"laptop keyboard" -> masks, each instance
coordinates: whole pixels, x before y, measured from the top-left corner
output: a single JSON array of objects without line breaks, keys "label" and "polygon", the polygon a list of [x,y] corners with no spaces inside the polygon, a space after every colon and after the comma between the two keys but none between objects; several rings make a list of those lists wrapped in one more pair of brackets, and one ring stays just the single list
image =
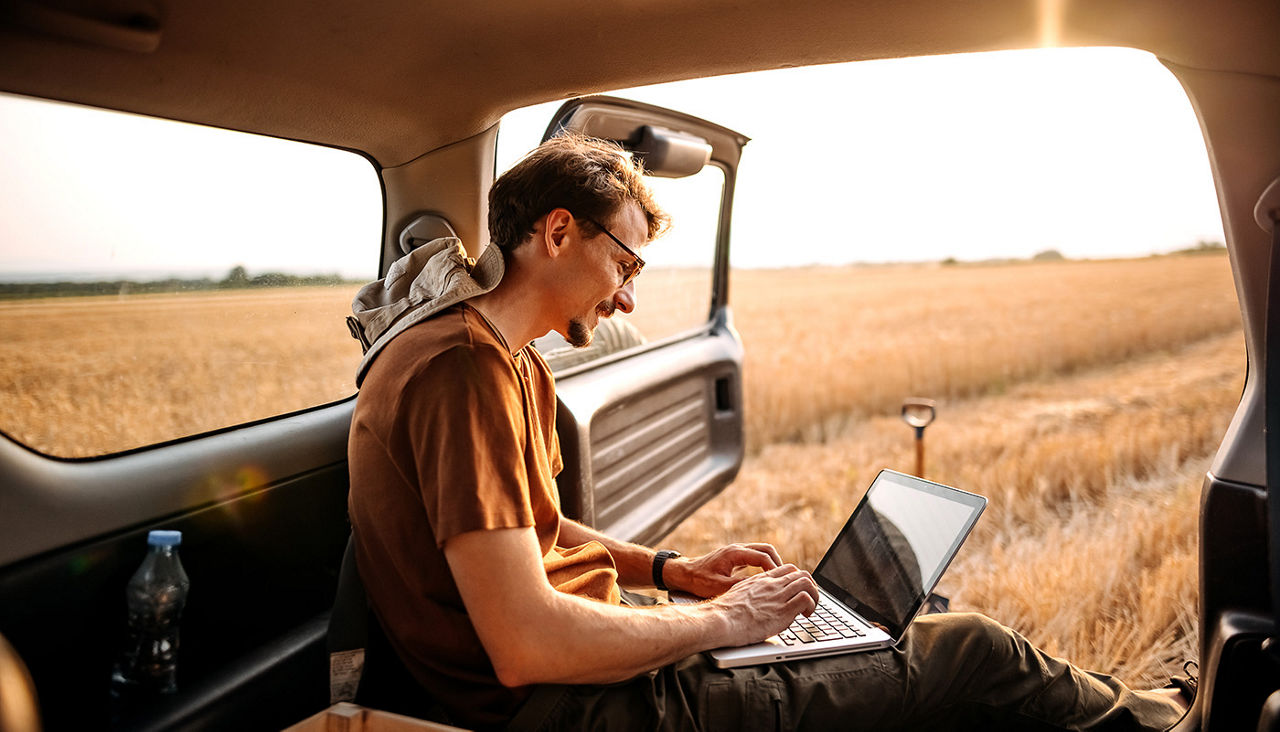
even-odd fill
[{"label": "laptop keyboard", "polygon": [[786,645],[796,645],[845,638],[865,637],[864,625],[859,621],[830,606],[826,598],[822,597],[816,611],[810,617],[798,616],[791,626],[778,634],[778,638]]}]

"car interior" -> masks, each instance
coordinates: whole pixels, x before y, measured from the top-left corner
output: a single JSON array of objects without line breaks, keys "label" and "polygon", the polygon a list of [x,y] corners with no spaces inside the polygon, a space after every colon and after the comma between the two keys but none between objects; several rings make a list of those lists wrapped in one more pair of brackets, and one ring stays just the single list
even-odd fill
[{"label": "car interior", "polygon": [[[1267,488],[1280,483],[1280,394],[1269,395],[1269,343],[1280,337],[1280,296],[1270,297],[1280,230],[1280,3],[1257,0],[1209,4],[1185,0],[1034,0],[766,3],[437,3],[384,0],[369,3],[130,0],[10,0],[0,5],[0,93],[19,100],[42,100],[341,150],[366,176],[376,225],[349,243],[375,279],[413,245],[454,232],[474,257],[486,244],[486,193],[494,178],[499,119],[512,109],[563,100],[546,133],[574,130],[617,141],[643,158],[654,175],[678,180],[712,175],[718,218],[706,237],[702,281],[686,327],[640,339],[624,334],[595,358],[556,364],[559,433],[566,468],[558,478],[564,513],[626,539],[654,543],[734,479],[743,459],[741,343],[733,325],[729,279],[733,189],[746,136],[708,120],[607,95],[611,90],[668,81],[826,63],[1057,46],[1118,46],[1150,51],[1179,79],[1201,125],[1220,205],[1248,353],[1248,373],[1238,409],[1203,483],[1200,526],[1199,692],[1179,730],[1280,730],[1280,502]],[[58,443],[58,427],[39,439],[0,423],[0,631],[0,720],[32,707],[45,728],[284,728],[331,704],[330,652],[369,646],[369,677],[386,678],[375,629],[359,630],[360,596],[342,569],[348,538],[346,449],[359,349],[338,314],[317,326],[345,340],[344,384],[284,408],[250,404],[223,420],[80,452]],[[144,555],[148,530],[181,529],[182,559],[193,585],[183,622],[179,692],[123,718],[112,715],[107,683],[126,620],[121,591]],[[275,309],[242,327],[269,341],[287,309]],[[307,220],[281,214],[295,238],[310,237]],[[137,343],[172,349],[182,345],[144,333]],[[143,372],[154,358],[140,346],[132,368]],[[172,230],[176,247],[198,225]],[[18,696],[6,681],[30,673]],[[106,142],[67,139],[70,150]]]}]

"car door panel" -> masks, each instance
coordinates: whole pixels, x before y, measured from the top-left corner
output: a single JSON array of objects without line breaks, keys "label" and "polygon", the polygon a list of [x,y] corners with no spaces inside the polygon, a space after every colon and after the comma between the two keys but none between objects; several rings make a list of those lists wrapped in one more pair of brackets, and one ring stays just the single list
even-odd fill
[{"label": "car door panel", "polygon": [[[0,483],[6,486],[0,502],[0,565],[18,561],[61,546],[209,504],[224,501],[323,466],[345,461],[346,435],[354,402],[349,401],[276,419],[100,459],[84,460],[52,459],[29,450],[8,439],[0,440]],[[23,519],[57,510],[59,521],[55,527]]]},{"label": "car door panel", "polygon": [[566,465],[560,483],[565,512],[614,536],[637,542],[656,542],[697,507],[730,483],[742,460],[741,375],[741,346],[725,315],[707,332],[559,379],[558,391],[561,404],[556,418]]},{"label": "car door panel", "polygon": [[[182,622],[178,694],[123,726],[163,728],[163,719],[202,715],[230,721],[251,711],[233,702],[235,688],[250,689],[259,673],[273,673],[275,693],[290,691],[280,713],[293,720],[325,701],[323,672],[302,673],[300,667],[323,662],[323,623],[315,623],[331,606],[338,565],[347,534],[345,436],[351,408],[349,402],[249,427],[101,460],[61,461],[42,457],[6,441],[0,449],[0,466],[6,483],[5,550],[23,557],[0,568],[0,627],[32,672],[47,729],[99,728],[109,716],[108,680],[126,628],[124,587],[145,556],[147,531],[155,528],[178,529],[185,535],[180,555],[193,584]],[[51,528],[35,516],[66,516],[46,538],[29,526]],[[285,675],[270,666],[295,667]]]},{"label": "car door panel", "polygon": [[[1200,562],[1201,576],[1201,691],[1205,730],[1228,730],[1254,727],[1264,700],[1280,683],[1280,674],[1261,646],[1275,632],[1269,592],[1269,568],[1266,559],[1267,513],[1266,492],[1259,487],[1221,479],[1209,473],[1202,494]],[[1231,541],[1220,540],[1230,535]]]}]

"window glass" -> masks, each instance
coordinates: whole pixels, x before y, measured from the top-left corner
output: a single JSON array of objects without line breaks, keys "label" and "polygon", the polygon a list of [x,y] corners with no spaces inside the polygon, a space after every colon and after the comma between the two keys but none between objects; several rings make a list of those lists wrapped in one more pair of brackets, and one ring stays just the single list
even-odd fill
[{"label": "window glass", "polygon": [[352,395],[360,350],[343,323],[357,287],[376,277],[382,210],[380,186],[371,164],[357,155],[322,147],[2,94],[0,112],[0,294],[0,399],[10,406],[0,417],[0,430],[33,449],[63,458],[99,456],[308,408]]},{"label": "window glass", "polygon": [[[725,186],[725,172],[715,165],[708,165],[695,175],[679,178],[648,177],[647,181],[660,205],[671,216],[672,224],[668,232],[639,252],[647,265],[635,284],[637,306],[633,314],[616,313],[597,327],[591,347],[575,349],[553,332],[535,342],[554,370],[563,370],[615,352],[672,337],[706,324],[710,316],[719,215]],[[526,153],[538,145],[546,125],[561,104],[557,103],[534,106],[511,112],[503,118],[497,154],[499,174],[512,166]]]},{"label": "window glass", "polygon": [[724,172],[714,165],[707,165],[696,175],[683,178],[650,178],[650,185],[658,201],[671,216],[672,224],[669,232],[642,250],[647,267],[636,281],[637,308],[627,318],[650,339],[658,339],[702,325],[710,316],[718,219],[725,179]]}]

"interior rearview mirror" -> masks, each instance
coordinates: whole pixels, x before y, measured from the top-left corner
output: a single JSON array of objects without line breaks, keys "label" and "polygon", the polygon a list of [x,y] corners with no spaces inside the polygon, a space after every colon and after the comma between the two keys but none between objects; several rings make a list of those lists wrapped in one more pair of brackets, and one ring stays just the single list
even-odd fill
[{"label": "interior rearview mirror", "polygon": [[675,178],[692,175],[700,171],[710,159],[712,147],[705,139],[694,135],[651,125],[644,125],[639,130],[639,139],[627,145],[644,164],[646,172],[654,176]]}]

